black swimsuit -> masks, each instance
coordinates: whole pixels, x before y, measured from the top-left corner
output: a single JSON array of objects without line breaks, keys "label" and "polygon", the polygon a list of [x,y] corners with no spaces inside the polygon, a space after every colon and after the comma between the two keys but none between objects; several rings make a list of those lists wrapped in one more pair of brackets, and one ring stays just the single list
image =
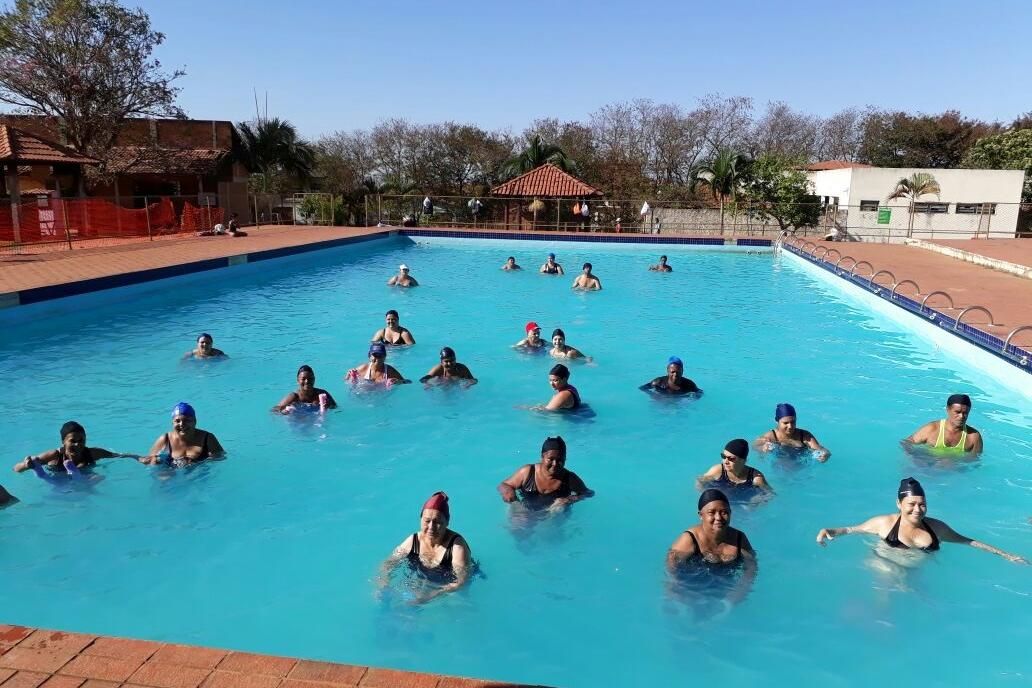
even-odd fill
[{"label": "black swimsuit", "polygon": [[165,450],[169,456],[169,460],[190,463],[195,463],[210,458],[211,454],[208,443],[211,433],[205,432],[200,455],[196,458],[189,458],[185,456],[177,457],[173,456],[169,433],[165,433]]},{"label": "black swimsuit", "polygon": [[662,392],[668,394],[682,394],[697,393],[699,390],[696,384],[690,379],[682,377],[678,379],[679,389],[672,389],[669,385],[669,380],[665,377],[660,377],[655,380],[653,386],[656,391]]},{"label": "black swimsuit", "polygon": [[742,560],[742,543],[743,533],[739,530],[736,541],[737,554],[734,560],[728,562],[708,560],[703,554],[694,533],[690,530],[684,531],[689,535],[695,547],[695,553],[689,557],[689,561],[695,560],[700,563],[704,563],[713,566],[725,567],[737,565]]},{"label": "black swimsuit", "polygon": [[555,264],[550,266],[546,263],[544,271],[544,274],[558,274],[559,265]]},{"label": "black swimsuit", "polygon": [[455,575],[452,557],[452,548],[460,534],[454,533],[445,545],[445,553],[440,562],[432,567],[426,565],[420,557],[420,545],[418,534],[413,534],[411,548],[407,556],[410,566],[428,578],[434,580],[445,580],[454,579]]},{"label": "black swimsuit", "polygon": [[[45,465],[47,469],[61,473],[65,473],[64,461],[69,458],[65,453],[63,447],[60,447],[56,450],[59,455],[59,459],[56,459],[57,463],[49,462]],[[96,459],[93,458],[89,448],[84,447],[79,461],[75,464],[77,468],[88,468],[96,465]]]},{"label": "black swimsuit", "polygon": [[[885,543],[894,548],[907,549],[912,549],[898,539],[898,534],[901,518],[898,518],[894,525],[884,539]],[[931,543],[925,547],[917,548],[923,551],[928,552],[939,550],[940,546],[939,540],[933,530],[926,523],[923,518],[921,524],[921,528],[931,536]]]},{"label": "black swimsuit", "polygon": [[[812,433],[798,428],[796,430],[799,436],[798,439],[793,437],[789,439],[801,442],[805,449],[807,444],[813,437]],[[776,429],[771,429],[774,436],[773,442],[777,444],[782,444],[778,437]]]},{"label": "black swimsuit", "polygon": [[573,473],[564,469],[563,476],[560,480],[560,486],[554,491],[547,493],[541,493],[535,480],[536,470],[536,465],[532,464],[529,475],[519,489],[521,496],[521,501],[533,506],[544,506],[551,503],[557,499],[569,497],[573,492],[571,484]]},{"label": "black swimsuit", "polygon": [[750,488],[755,487],[755,479],[757,472],[755,468],[747,467],[747,477],[741,482],[733,482],[728,475],[726,470],[722,464],[720,477],[712,482],[712,484],[727,488],[734,489]]}]

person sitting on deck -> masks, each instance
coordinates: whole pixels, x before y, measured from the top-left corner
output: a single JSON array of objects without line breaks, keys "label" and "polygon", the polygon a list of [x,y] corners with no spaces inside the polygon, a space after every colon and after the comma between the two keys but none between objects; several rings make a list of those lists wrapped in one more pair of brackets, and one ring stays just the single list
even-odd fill
[{"label": "person sitting on deck", "polygon": [[928,422],[903,441],[915,445],[927,445],[937,454],[961,455],[968,454],[977,455],[983,451],[982,435],[977,430],[966,424],[971,408],[971,400],[967,394],[953,394],[946,401],[946,418]]}]

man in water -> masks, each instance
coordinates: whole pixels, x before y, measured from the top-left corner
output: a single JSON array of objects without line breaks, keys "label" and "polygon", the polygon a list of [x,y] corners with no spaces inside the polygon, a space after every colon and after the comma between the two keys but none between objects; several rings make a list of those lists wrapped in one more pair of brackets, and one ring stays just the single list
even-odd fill
[{"label": "man in water", "polygon": [[502,267],[501,269],[507,271],[517,271],[523,269],[516,262],[516,257],[510,256]]},{"label": "man in water", "polygon": [[576,277],[572,285],[572,289],[589,290],[601,290],[602,288],[600,281],[597,277],[592,274],[592,263],[584,263],[582,267],[582,273]]},{"label": "man in water", "polygon": [[403,263],[399,267],[399,273],[388,280],[388,286],[409,287],[413,287],[418,286],[418,281],[409,275],[409,267]]},{"label": "man in water", "polygon": [[655,265],[649,266],[649,271],[666,272],[672,272],[672,267],[667,264],[667,255],[662,255],[659,259],[659,263]]},{"label": "man in water", "polygon": [[549,253],[546,261],[540,268],[539,273],[548,274],[565,275],[564,271],[561,265],[556,262],[554,253]]},{"label": "man in water", "polygon": [[478,382],[466,365],[456,361],[455,351],[450,347],[444,346],[440,352],[440,363],[432,368],[426,375],[420,378],[420,382],[425,384],[436,378],[444,382],[461,380],[466,382],[468,387]]},{"label": "man in water", "polygon": [[691,379],[683,377],[683,362],[678,356],[671,356],[668,360],[666,375],[658,377],[647,383],[643,384],[638,388],[644,391],[651,391],[663,394],[679,395],[702,392]]},{"label": "man in water", "polygon": [[971,454],[976,455],[982,453],[983,445],[981,434],[967,423],[971,407],[971,400],[967,394],[953,394],[946,401],[946,418],[929,422],[917,430],[906,441],[916,445],[928,445],[938,454],[947,454],[956,455]]},{"label": "man in water", "polygon": [[530,321],[525,326],[526,337],[514,345],[513,348],[540,349],[546,346],[547,343],[541,338],[541,328],[535,321]]}]

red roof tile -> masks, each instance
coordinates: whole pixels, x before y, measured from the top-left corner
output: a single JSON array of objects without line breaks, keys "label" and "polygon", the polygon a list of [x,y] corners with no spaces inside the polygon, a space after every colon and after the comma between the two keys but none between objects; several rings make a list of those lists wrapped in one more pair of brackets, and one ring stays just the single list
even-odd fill
[{"label": "red roof tile", "polygon": [[141,174],[213,174],[229,151],[222,149],[184,148],[162,148],[127,146],[113,147],[108,154],[108,171],[118,173]]},{"label": "red roof tile", "polygon": [[827,161],[820,161],[806,165],[804,169],[808,171],[819,171],[843,169],[854,168],[865,168],[872,167],[872,165],[855,162],[839,160],[829,160]]},{"label": "red roof tile", "polygon": [[555,197],[578,198],[604,195],[603,192],[583,182],[550,163],[547,163],[532,170],[514,178],[492,189],[490,193],[494,196],[513,197]]},{"label": "red roof tile", "polygon": [[63,163],[95,165],[99,163],[96,159],[83,155],[68,147],[52,142],[9,125],[0,124],[0,162],[33,163],[45,164],[52,163]]}]

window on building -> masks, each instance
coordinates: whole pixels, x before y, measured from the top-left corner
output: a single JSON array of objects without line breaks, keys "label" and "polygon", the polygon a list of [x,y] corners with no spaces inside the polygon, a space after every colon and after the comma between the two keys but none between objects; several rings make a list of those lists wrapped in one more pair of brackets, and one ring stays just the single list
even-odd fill
[{"label": "window on building", "polygon": [[860,200],[860,212],[877,212],[879,207],[879,201],[875,200]]},{"label": "window on building", "polygon": [[995,214],[996,208],[996,203],[957,203],[955,212],[958,214]]},{"label": "window on building", "polygon": [[933,202],[914,202],[914,213],[940,214],[944,214],[948,212],[949,203]]}]

